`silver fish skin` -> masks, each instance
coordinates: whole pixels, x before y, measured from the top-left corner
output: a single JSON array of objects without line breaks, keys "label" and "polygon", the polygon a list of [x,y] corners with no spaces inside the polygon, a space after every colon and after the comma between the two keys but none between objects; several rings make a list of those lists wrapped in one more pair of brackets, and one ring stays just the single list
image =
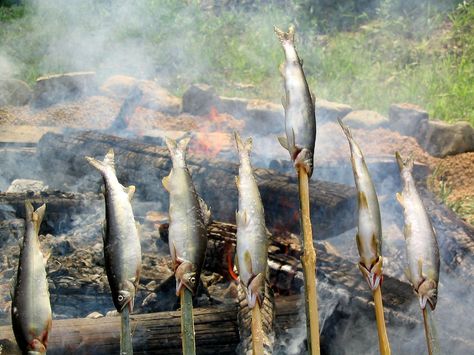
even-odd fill
[{"label": "silver fish skin", "polygon": [[397,151],[396,159],[400,169],[401,179],[403,183],[403,189],[401,194],[397,193],[397,199],[402,206],[404,211],[405,226],[404,233],[406,242],[408,265],[407,276],[412,284],[419,298],[420,306],[423,310],[429,302],[431,309],[435,309],[437,301],[440,263],[439,249],[435,233],[426,210],[416,188],[415,182],[412,175],[412,171],[414,162],[412,158],[404,160]]},{"label": "silver fish skin", "polygon": [[382,249],[382,233],[380,209],[377,194],[360,147],[354,139],[350,130],[340,119],[338,121],[349,143],[351,154],[351,160],[353,171],[355,184],[358,192],[358,231],[356,240],[360,257],[359,264],[359,268],[367,281],[371,290],[375,290],[380,284],[382,279],[382,268],[383,260],[381,251]]},{"label": "silver fish skin", "polygon": [[105,197],[106,217],[104,239],[104,248],[105,266],[114,304],[119,313],[128,305],[130,313],[133,312],[134,301],[140,279],[142,254],[139,235],[131,204],[131,200],[135,191],[135,186],[124,187],[118,180],[115,172],[114,151],[110,149],[102,162],[90,157],[86,157],[87,161],[101,173],[105,186]]},{"label": "silver fish skin", "polygon": [[263,303],[267,266],[268,248],[268,240],[265,222],[264,210],[259,191],[250,161],[250,154],[252,147],[252,139],[250,138],[244,143],[239,135],[235,132],[235,139],[240,160],[239,175],[236,179],[237,186],[239,193],[238,210],[236,214],[237,233],[236,238],[237,265],[239,273],[239,278],[247,293],[248,307],[253,308],[257,301],[261,306]]},{"label": "silver fish skin", "polygon": [[295,30],[293,26],[290,26],[289,31],[285,32],[275,27],[274,28],[276,34],[282,45],[285,56],[285,61],[280,69],[284,79],[286,98],[282,100],[285,111],[285,125],[286,137],[279,137],[280,144],[289,151],[292,160],[294,161],[295,167],[303,166],[310,177],[313,171],[314,150],[316,137],[316,126],[315,105],[313,97],[309,89],[302,66],[302,62],[299,57],[295,48],[294,39]]},{"label": "silver fish skin", "polygon": [[45,354],[47,349],[48,342],[48,338],[52,325],[52,315],[46,270],[45,267],[46,259],[41,251],[40,244],[38,237],[39,229],[47,206],[43,205],[35,211],[31,203],[28,200],[25,204],[26,212],[26,229],[20,256],[19,264],[14,289],[12,295],[12,306],[11,311],[13,331],[18,345],[24,353],[30,353]]},{"label": "silver fish skin", "polygon": [[173,167],[169,175],[163,179],[163,185],[170,194],[169,222],[169,245],[174,267],[176,282],[176,296],[184,286],[195,295],[197,290],[207,247],[207,227],[210,221],[210,210],[196,191],[189,171],[186,164],[186,148],[189,142],[189,138],[182,139],[179,143],[170,138],[165,137],[165,141],[170,153]]}]

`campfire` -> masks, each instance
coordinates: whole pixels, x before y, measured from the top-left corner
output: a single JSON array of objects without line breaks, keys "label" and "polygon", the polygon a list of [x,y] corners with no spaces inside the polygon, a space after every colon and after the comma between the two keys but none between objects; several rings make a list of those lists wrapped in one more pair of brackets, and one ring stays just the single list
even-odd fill
[{"label": "campfire", "polygon": [[[114,91],[113,77],[97,89],[32,110],[29,106],[7,108],[14,118],[0,127],[2,184],[0,195],[0,240],[3,252],[1,279],[0,344],[5,353],[13,354],[17,351],[10,324],[10,298],[7,284],[18,264],[19,250],[18,242],[25,230],[24,200],[29,199],[36,207],[45,202],[48,207],[40,230],[42,247],[52,251],[47,270],[53,317],[48,353],[107,354],[119,352],[120,317],[116,317],[104,268],[102,237],[102,222],[105,216],[101,178],[87,166],[84,155],[101,159],[110,148],[114,148],[117,178],[125,186],[136,185],[136,192],[132,204],[135,216],[141,227],[142,270],[133,313],[130,318],[135,353],[180,353],[180,315],[169,248],[169,195],[160,183],[172,167],[164,137],[191,139],[187,161],[196,189],[211,209],[213,220],[208,228],[206,257],[194,306],[195,339],[200,353],[232,354],[250,344],[250,318],[244,292],[239,285],[235,268],[237,189],[235,184],[238,168],[233,131],[254,137],[255,144],[252,159],[268,226],[268,285],[262,307],[264,333],[274,333],[273,353],[285,354],[292,348],[297,354],[306,352],[303,297],[304,275],[300,259],[304,249],[298,234],[300,217],[297,180],[287,152],[278,145],[275,130],[284,131],[282,112],[271,103],[259,106],[249,100],[220,97],[201,86],[191,88],[176,111],[176,99],[170,94],[153,99],[154,82],[133,82],[125,96]],[[316,103],[317,115],[324,113],[318,132],[314,175],[308,185],[316,251],[321,345],[322,353],[342,353],[352,346],[362,348],[364,343],[377,344],[377,332],[360,332],[359,324],[373,323],[372,295],[356,267],[358,256],[354,241],[356,222],[357,194],[352,182],[352,170],[345,138],[336,123],[340,110],[323,108]],[[403,224],[402,210],[395,202],[395,193],[401,190],[398,169],[392,154],[395,150],[412,148],[417,158],[414,173],[421,195],[437,231],[441,257],[441,281],[446,274],[440,289],[440,317],[455,304],[456,292],[471,290],[472,284],[468,280],[474,260],[473,229],[440,203],[425,185],[435,159],[421,148],[414,139],[385,127],[372,130],[356,128],[352,131],[366,153],[366,161],[379,194],[384,228],[384,267],[383,300],[391,346],[406,353],[402,335],[423,326],[412,289],[404,275]],[[468,352],[473,342],[462,333],[458,338],[460,346]],[[441,338],[452,337],[449,329],[439,328]],[[101,111],[101,121],[91,114],[95,108]],[[425,344],[420,341],[414,347],[422,352]]]}]

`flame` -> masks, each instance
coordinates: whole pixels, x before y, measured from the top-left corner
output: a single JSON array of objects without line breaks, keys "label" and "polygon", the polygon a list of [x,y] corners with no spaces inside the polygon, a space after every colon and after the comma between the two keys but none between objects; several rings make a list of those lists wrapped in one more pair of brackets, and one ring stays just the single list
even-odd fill
[{"label": "flame", "polygon": [[200,132],[194,133],[194,138],[190,147],[190,151],[199,155],[206,155],[207,157],[214,158],[224,149],[231,149],[232,143],[232,139],[230,134],[225,132],[225,126],[228,125],[228,119],[227,115],[220,115],[215,107],[212,106],[207,120],[200,125]]}]

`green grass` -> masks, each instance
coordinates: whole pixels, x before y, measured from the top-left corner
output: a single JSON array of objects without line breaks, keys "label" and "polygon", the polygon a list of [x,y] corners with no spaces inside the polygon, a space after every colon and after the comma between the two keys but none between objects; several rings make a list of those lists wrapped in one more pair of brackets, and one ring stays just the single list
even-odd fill
[{"label": "green grass", "polygon": [[[285,29],[291,22],[298,25],[297,45],[310,85],[318,97],[349,104],[358,109],[370,109],[386,114],[391,103],[408,102],[417,104],[428,110],[431,117],[449,121],[466,120],[474,124],[474,6],[472,1],[455,6],[458,1],[423,0],[415,2],[406,0],[320,1],[314,2],[300,0],[295,2],[269,1],[256,2],[250,9],[222,9],[217,13],[201,10],[199,1],[169,0],[141,0],[125,11],[105,0],[72,2],[67,6],[58,6],[57,2],[44,0],[17,7],[0,7],[0,54],[19,64],[12,74],[31,83],[40,75],[75,70],[96,70],[103,77],[117,72],[150,78],[156,76],[173,92],[180,94],[193,82],[203,82],[213,85],[220,94],[263,98],[278,101],[283,92],[278,66],[283,61],[283,53],[271,27],[275,24]],[[115,56],[117,48],[126,48],[131,43],[130,55],[139,50],[146,63],[140,63],[128,58],[127,52],[112,65],[108,57]],[[82,31],[85,43],[101,38],[98,49],[93,51],[73,36]]]}]

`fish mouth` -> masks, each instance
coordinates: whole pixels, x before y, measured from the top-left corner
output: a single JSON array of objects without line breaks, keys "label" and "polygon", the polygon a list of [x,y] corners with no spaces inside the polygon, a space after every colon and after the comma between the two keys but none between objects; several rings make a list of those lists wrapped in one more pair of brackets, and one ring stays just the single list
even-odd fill
[{"label": "fish mouth", "polygon": [[122,312],[125,308],[126,307],[128,306],[130,314],[131,312],[132,314],[134,307],[134,300],[133,298],[128,302],[126,303],[121,307],[120,312]]},{"label": "fish mouth", "polygon": [[428,297],[424,295],[423,295],[419,297],[419,302],[421,309],[425,309],[426,305],[428,301]]}]

